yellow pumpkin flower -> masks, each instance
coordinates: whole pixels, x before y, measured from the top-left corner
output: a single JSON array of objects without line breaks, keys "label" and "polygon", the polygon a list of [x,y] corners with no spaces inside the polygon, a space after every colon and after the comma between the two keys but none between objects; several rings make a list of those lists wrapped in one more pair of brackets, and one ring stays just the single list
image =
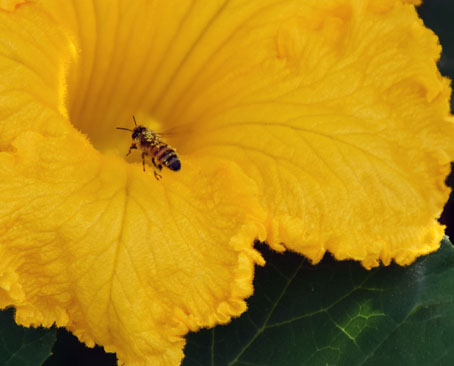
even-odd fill
[{"label": "yellow pumpkin flower", "polygon": [[[436,221],[449,194],[444,182],[454,155],[454,126],[449,110],[450,85],[435,68],[441,50],[435,35],[424,27],[413,6],[419,1],[389,0],[227,0],[223,1],[79,0],[0,0],[0,281],[0,307],[15,306],[17,323],[24,325],[64,326],[89,346],[100,344],[128,365],[180,365],[186,332],[227,322],[246,310],[245,298],[251,295],[254,266],[264,261],[253,247],[254,238],[267,242],[273,249],[298,251],[316,264],[328,250],[338,259],[356,259],[368,268],[393,261],[403,265],[438,248],[444,228]],[[182,166],[178,172],[163,168],[161,181],[156,180],[150,163],[143,172],[140,150],[126,156],[132,135],[115,127],[133,128],[132,115],[145,127],[169,133],[162,138],[177,150]]]}]

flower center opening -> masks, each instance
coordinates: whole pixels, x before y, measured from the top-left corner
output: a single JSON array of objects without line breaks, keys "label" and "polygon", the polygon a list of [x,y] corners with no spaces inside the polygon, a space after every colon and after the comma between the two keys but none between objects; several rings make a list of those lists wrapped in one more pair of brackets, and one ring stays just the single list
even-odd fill
[{"label": "flower center opening", "polygon": [[[161,131],[165,129],[163,123],[145,111],[141,105],[144,97],[142,90],[132,82],[127,82],[117,75],[129,72],[118,66],[112,65],[109,71],[99,72],[100,66],[93,65],[93,70],[85,75],[81,75],[88,61],[84,59],[86,52],[82,51],[82,58],[70,68],[68,78],[68,97],[67,102],[69,117],[73,125],[87,136],[96,149],[104,153],[112,153],[124,156],[127,151],[131,138],[131,132],[116,129],[119,127],[132,130],[135,126],[133,115],[137,124],[143,125],[156,131]],[[96,64],[103,63],[100,59],[93,59],[88,62]]]},{"label": "flower center opening", "polygon": [[73,125],[87,136],[96,149],[104,153],[112,153],[124,156],[131,141],[131,134],[115,128],[119,127],[134,129],[133,115],[138,123],[159,132],[169,131],[169,119],[160,109],[159,99],[166,99],[162,84],[157,80],[165,67],[165,60],[155,48],[158,44],[155,39],[153,20],[154,15],[151,4],[140,2],[136,5],[125,4],[123,9],[123,3],[93,2],[93,15],[80,22],[78,32],[74,42],[76,61],[69,66],[67,78],[67,96],[66,101],[69,117]]},{"label": "flower center opening", "polygon": [[196,44],[203,52],[213,42],[202,45],[198,38],[206,25],[202,22],[189,26],[190,32],[181,30],[179,20],[172,17],[164,21],[158,16],[157,3],[139,0],[133,4],[125,2],[92,2],[93,9],[77,9],[86,15],[79,22],[74,38],[75,61],[69,67],[67,78],[67,92],[66,103],[69,116],[74,126],[88,136],[94,147],[103,153],[112,153],[124,156],[131,142],[131,136],[116,127],[134,129],[133,115],[138,123],[165,135],[165,141],[181,152],[192,152],[194,147],[193,139],[200,135],[205,121],[210,121],[218,109],[216,99],[229,100],[233,91],[224,96],[215,96],[218,91],[217,80],[221,83],[230,77],[224,71],[218,79],[219,69],[217,65],[210,66],[210,73],[200,79],[201,66],[198,60],[203,64],[204,58],[195,58],[191,45]]}]

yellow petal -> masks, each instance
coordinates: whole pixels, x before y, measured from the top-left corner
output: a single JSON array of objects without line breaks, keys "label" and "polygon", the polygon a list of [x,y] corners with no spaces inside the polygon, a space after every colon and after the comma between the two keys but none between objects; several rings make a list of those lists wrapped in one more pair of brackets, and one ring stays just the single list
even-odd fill
[{"label": "yellow petal", "polygon": [[[215,158],[180,155],[185,168],[180,172],[164,171],[162,181],[156,180],[150,167],[143,173],[141,164],[129,164],[121,157],[95,150],[88,140],[73,127],[67,117],[67,80],[74,64],[81,61],[76,37],[66,26],[56,24],[53,16],[36,4],[28,3],[9,14],[0,13],[0,68],[1,72],[0,141],[0,269],[0,307],[15,306],[17,323],[25,325],[64,326],[89,345],[100,344],[130,365],[178,365],[183,356],[184,336],[188,331],[228,321],[246,310],[245,298],[251,295],[254,264],[263,264],[263,258],[252,248],[255,238],[264,239],[264,223],[266,216],[259,204],[256,186],[235,164]],[[123,143],[117,148],[124,155],[130,137],[111,127],[111,136],[121,136]]]},{"label": "yellow petal", "polygon": [[441,49],[434,34],[424,27],[412,4],[395,1],[314,1],[255,2],[226,6],[187,54],[183,63],[171,75],[172,88],[166,89],[157,110],[162,119],[170,122],[175,130],[185,131],[184,137],[176,140],[180,151],[203,155],[213,155],[236,161],[260,187],[263,204],[269,212],[267,242],[278,251],[286,247],[306,255],[314,262],[319,261],[327,249],[339,259],[357,259],[367,268],[393,260],[402,265],[409,264],[418,256],[437,249],[444,231],[437,221],[449,193],[444,181],[454,156],[454,128],[449,111],[450,81],[441,77],[435,66]]},{"label": "yellow petal", "polygon": [[263,261],[252,248],[253,241],[260,233],[261,211],[254,200],[255,192],[247,187],[251,187],[250,181],[229,164],[210,159],[202,160],[185,159],[185,171],[175,177],[164,176],[165,182],[157,182],[151,172],[143,173],[138,165],[129,166],[120,159],[100,156],[76,133],[49,138],[35,132],[25,132],[12,142],[15,153],[0,153],[2,170],[0,199],[5,203],[2,208],[1,265],[4,280],[0,300],[1,306],[15,305],[17,322],[24,325],[52,325],[65,326],[89,345],[100,344],[130,364],[178,364],[182,356],[183,336],[187,331],[226,322],[233,316],[241,314],[247,308],[244,299],[252,294],[253,263]]},{"label": "yellow petal", "polygon": [[[0,12],[0,202],[0,307],[15,305],[19,324],[64,325],[89,345],[99,343],[129,365],[179,365],[186,331],[227,321],[245,310],[244,298],[252,293],[253,264],[264,262],[251,246],[254,238],[265,239],[276,249],[291,248],[316,261],[329,249],[338,258],[355,258],[368,267],[393,259],[402,265],[437,247],[443,229],[435,222],[448,193],[443,181],[453,156],[453,128],[448,109],[449,86],[434,67],[439,50],[435,36],[424,28],[409,1],[309,0],[225,2],[86,0],[41,0],[16,6],[16,2],[1,4],[13,13]],[[163,171],[163,180],[157,183],[151,171],[143,173],[138,152],[123,160],[131,138],[114,127],[127,127],[133,113],[141,123],[173,132],[168,141],[178,149],[183,166],[182,172]]]}]

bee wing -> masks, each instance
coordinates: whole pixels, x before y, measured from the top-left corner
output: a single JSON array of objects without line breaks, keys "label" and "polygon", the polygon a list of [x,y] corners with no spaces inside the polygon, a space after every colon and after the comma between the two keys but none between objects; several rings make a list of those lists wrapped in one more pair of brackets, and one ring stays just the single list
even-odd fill
[{"label": "bee wing", "polygon": [[166,131],[164,132],[160,132],[155,134],[159,137],[166,136],[174,136],[178,134],[176,131],[170,132],[172,131]]},{"label": "bee wing", "polygon": [[183,128],[180,124],[180,126],[175,126],[167,130],[157,133],[160,136],[173,136],[180,135],[183,133],[190,132],[190,131],[186,126],[186,129],[183,125]]}]

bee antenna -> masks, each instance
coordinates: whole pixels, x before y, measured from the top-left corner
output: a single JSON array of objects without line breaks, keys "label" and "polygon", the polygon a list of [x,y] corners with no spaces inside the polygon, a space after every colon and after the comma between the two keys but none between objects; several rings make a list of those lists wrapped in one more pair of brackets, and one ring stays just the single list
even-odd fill
[{"label": "bee antenna", "polygon": [[136,120],[134,115],[133,114],[133,120],[136,127],[137,125]]},{"label": "bee antenna", "polygon": [[126,128],[120,127],[116,127],[116,129],[129,131],[132,132],[133,132],[133,130]]}]

